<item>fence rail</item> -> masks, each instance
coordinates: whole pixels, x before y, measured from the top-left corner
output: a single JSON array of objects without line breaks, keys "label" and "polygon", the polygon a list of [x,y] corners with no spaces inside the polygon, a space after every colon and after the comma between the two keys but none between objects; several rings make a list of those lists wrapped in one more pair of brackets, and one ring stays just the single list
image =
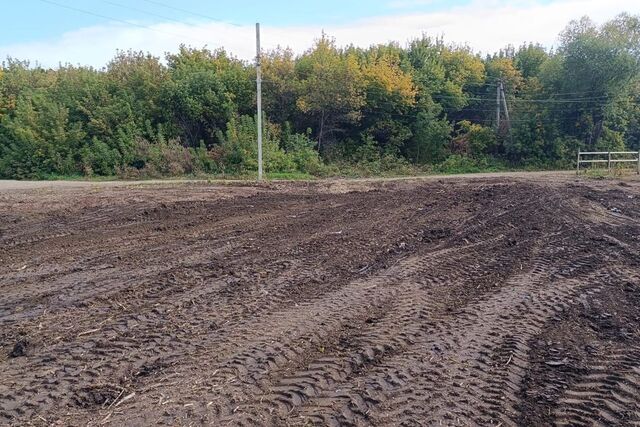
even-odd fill
[{"label": "fence rail", "polygon": [[[582,164],[591,164],[606,163],[608,171],[612,171],[612,165],[619,163],[633,163],[637,164],[636,171],[640,175],[640,152],[636,151],[619,151],[617,152],[578,152],[577,163],[577,173],[579,174]],[[606,156],[606,158],[583,158],[583,156]],[[633,158],[618,158],[618,156],[636,156]]]}]

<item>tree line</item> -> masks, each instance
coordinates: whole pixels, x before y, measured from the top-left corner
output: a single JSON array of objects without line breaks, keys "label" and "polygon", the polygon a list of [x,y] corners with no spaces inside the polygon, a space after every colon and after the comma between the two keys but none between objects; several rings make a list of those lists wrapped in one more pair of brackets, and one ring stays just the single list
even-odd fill
[{"label": "tree line", "polygon": [[[601,150],[640,149],[640,17],[623,14],[599,27],[587,18],[571,22],[561,34],[557,48],[549,49],[534,43],[504,49],[483,57],[465,46],[447,44],[442,38],[420,37],[403,46],[393,43],[366,48],[339,47],[325,34],[301,56],[283,48],[263,53],[264,145],[266,172],[297,172],[319,175],[355,169],[374,174],[394,170],[477,168],[501,166],[568,167],[578,149]],[[140,52],[120,52],[102,69],[64,64],[52,70],[10,58],[0,67],[0,178],[45,178],[58,175],[157,176],[197,173],[250,174],[257,169],[255,68],[252,63],[235,58],[225,51],[182,46],[177,53],[168,53],[163,59]],[[497,125],[497,93],[499,84],[503,84],[510,115]]]}]

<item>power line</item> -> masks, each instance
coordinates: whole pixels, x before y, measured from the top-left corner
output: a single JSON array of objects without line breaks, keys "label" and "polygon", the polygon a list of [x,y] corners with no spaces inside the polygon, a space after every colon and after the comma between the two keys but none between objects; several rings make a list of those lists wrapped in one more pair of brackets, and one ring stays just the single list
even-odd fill
[{"label": "power line", "polygon": [[600,93],[603,91],[601,90],[589,90],[591,91],[572,92],[554,93],[554,95],[580,95],[592,93]]},{"label": "power line", "polygon": [[[59,7],[92,16],[97,17],[115,22],[118,22],[130,26],[132,26],[156,32],[161,33],[175,37],[190,39],[193,41],[197,40],[185,35],[169,32],[162,30],[149,26],[112,17],[91,11],[64,4],[51,0],[39,0],[39,1]],[[204,41],[198,40],[198,43],[202,43]]]},{"label": "power line", "polygon": [[145,2],[166,8],[168,9],[185,13],[202,18],[219,22],[223,22],[234,26],[241,27],[245,27],[242,25],[230,22],[223,21],[217,18],[210,16],[197,12],[192,11],[182,8],[173,6],[159,1],[153,0],[144,0]]},{"label": "power line", "polygon": [[[552,123],[556,121],[553,119],[548,119],[546,118],[542,119],[538,118],[540,119],[511,119],[510,122],[513,123]],[[493,123],[495,119],[470,120],[472,119],[468,120],[474,122],[489,123]]]},{"label": "power line", "polygon": [[147,11],[126,5],[116,2],[108,0],[101,0],[105,3],[118,7],[141,13],[160,18],[166,20],[182,24],[184,24],[184,22],[178,20],[173,18]]},{"label": "power line", "polygon": [[[581,98],[567,99],[530,99],[516,98],[509,100],[512,101],[518,102],[539,103],[572,103],[592,101],[602,101],[608,99],[608,96],[602,96],[598,97]],[[449,95],[431,95],[431,98],[436,99],[459,99],[461,96]],[[468,101],[478,101],[491,102],[495,100],[488,98],[466,97],[465,100]]]},{"label": "power line", "polygon": [[577,98],[571,99],[533,99],[515,98],[510,101],[514,102],[519,102],[542,103],[574,103],[594,101],[603,101],[609,98],[608,96],[602,96],[598,97]]},{"label": "power line", "polygon": [[[523,111],[540,110],[561,110],[569,108],[574,108],[571,104],[577,103],[577,101],[559,103],[541,102],[528,102],[528,100],[520,99],[510,99],[506,98],[510,104],[514,104],[512,108]],[[443,107],[453,110],[475,110],[480,111],[484,110],[495,111],[495,107],[491,107],[488,105],[495,105],[495,99],[488,99],[488,98],[481,101],[472,101],[463,107],[451,106],[444,104]],[[606,106],[611,104],[611,100],[605,98],[589,102],[588,106]],[[434,102],[442,103],[444,100],[435,99]],[[470,100],[467,97],[464,101]]]},{"label": "power line", "polygon": [[[553,95],[579,95],[593,93],[602,93],[602,90],[583,90],[585,91],[569,92],[564,92],[556,93]],[[488,81],[492,81],[496,82],[500,80],[500,78],[498,77],[489,76],[485,76],[485,80]],[[494,83],[487,83],[483,85],[485,86],[494,87],[498,85]]]},{"label": "power line", "polygon": [[[529,110],[524,108],[524,106],[510,106],[510,110],[518,114],[538,114],[556,112],[560,112],[567,111],[567,108],[564,107],[546,108],[538,110]],[[448,108],[443,106],[442,108],[447,112],[453,114],[475,113],[478,112],[495,112],[497,108],[468,108],[464,107],[459,109]],[[597,104],[597,106],[605,106],[608,104]]]},{"label": "power line", "polygon": [[[590,102],[590,106],[603,107],[609,104],[609,98],[604,96],[602,97],[580,98],[559,100],[553,99],[521,99],[517,98],[508,100],[511,104],[513,102],[516,104],[509,107],[519,114],[533,114],[546,113],[556,111],[566,111],[566,104],[570,104],[582,102]],[[485,98],[469,97],[450,95],[444,95],[430,94],[429,96],[436,101],[449,99],[456,100],[461,99],[465,101],[469,101],[495,103],[495,98]],[[440,104],[444,111],[451,114],[471,112],[495,112],[496,108],[473,108],[473,105],[468,105],[457,109]],[[535,106],[543,109],[540,111],[529,111],[525,109]],[[280,83],[269,80],[263,79],[263,83],[272,84]]]},{"label": "power line", "polygon": [[[510,119],[510,123],[552,123],[556,122],[556,118],[542,117],[531,117],[526,119],[522,118]],[[410,119],[414,120],[418,117],[418,113],[404,113],[384,112],[389,116],[398,119]],[[495,123],[495,118],[489,119],[476,119],[468,117],[461,117],[455,119],[455,123],[464,120],[468,120],[475,123]],[[371,113],[377,111],[362,111],[362,113]],[[447,116],[447,120],[454,122],[454,119],[452,119]]]}]

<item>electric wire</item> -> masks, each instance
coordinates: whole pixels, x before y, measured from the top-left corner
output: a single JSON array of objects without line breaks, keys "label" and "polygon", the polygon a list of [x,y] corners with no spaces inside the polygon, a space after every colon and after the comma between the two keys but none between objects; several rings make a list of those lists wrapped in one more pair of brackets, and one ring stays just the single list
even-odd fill
[{"label": "electric wire", "polygon": [[207,44],[207,42],[182,34],[165,31],[151,26],[116,18],[92,11],[68,5],[52,0],[37,0],[41,2],[88,15],[108,20],[112,22],[116,22],[130,26],[136,27],[159,33],[193,41],[197,41],[199,43]]},{"label": "electric wire", "polygon": [[176,19],[152,12],[147,11],[142,9],[140,9],[116,2],[109,0],[102,0],[102,2],[107,4],[125,9],[155,17],[174,22],[179,23],[184,25],[184,22]]},{"label": "electric wire", "polygon": [[175,11],[186,13],[190,15],[195,16],[206,19],[225,23],[233,26],[242,27],[246,27],[245,25],[241,25],[236,23],[226,21],[222,21],[217,18],[204,14],[179,7],[174,6],[160,1],[154,0],[142,0],[147,3],[166,8]]}]

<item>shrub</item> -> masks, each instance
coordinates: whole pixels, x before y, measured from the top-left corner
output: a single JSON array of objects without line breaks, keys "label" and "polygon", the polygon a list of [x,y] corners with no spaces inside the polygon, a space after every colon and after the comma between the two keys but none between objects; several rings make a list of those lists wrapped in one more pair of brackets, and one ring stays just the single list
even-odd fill
[{"label": "shrub", "polygon": [[308,134],[294,134],[285,136],[284,143],[286,153],[290,155],[297,171],[314,175],[319,175],[323,173],[325,169],[317,151],[315,150],[316,142],[310,139]]},{"label": "shrub", "polygon": [[208,151],[206,147],[203,143],[196,148],[189,148],[193,161],[193,166],[194,172],[207,173],[219,173],[220,171],[215,159],[213,151]]},{"label": "shrub", "polygon": [[194,164],[195,164],[193,152],[181,145],[178,140],[172,140],[160,142],[154,144],[145,139],[137,138],[135,145],[135,150],[132,162],[124,168],[119,171],[119,175],[127,178],[138,177],[149,177],[176,176],[193,173],[195,171]]},{"label": "shrub", "polygon": [[122,157],[119,151],[111,148],[106,144],[96,139],[95,139],[89,144],[84,146],[81,151],[81,155],[82,171],[85,176],[92,176],[93,174],[102,175],[114,175],[116,172],[117,166],[121,164]]},{"label": "shrub", "polygon": [[459,128],[457,136],[451,140],[450,151],[455,154],[465,154],[476,157],[487,151],[492,149],[497,143],[495,132],[491,129],[465,120],[458,123]]},{"label": "shrub", "polygon": [[[263,152],[264,170],[268,173],[286,173],[293,172],[316,173],[322,171],[322,166],[319,156],[313,148],[315,144],[304,134],[285,135],[282,145],[286,148],[281,148],[280,137],[281,132],[279,127],[267,122],[263,134]],[[232,119],[227,125],[227,132],[218,136],[224,142],[212,149],[212,157],[220,171],[243,174],[257,171],[258,167],[257,136],[257,129],[254,119],[250,116],[240,116]]]}]

